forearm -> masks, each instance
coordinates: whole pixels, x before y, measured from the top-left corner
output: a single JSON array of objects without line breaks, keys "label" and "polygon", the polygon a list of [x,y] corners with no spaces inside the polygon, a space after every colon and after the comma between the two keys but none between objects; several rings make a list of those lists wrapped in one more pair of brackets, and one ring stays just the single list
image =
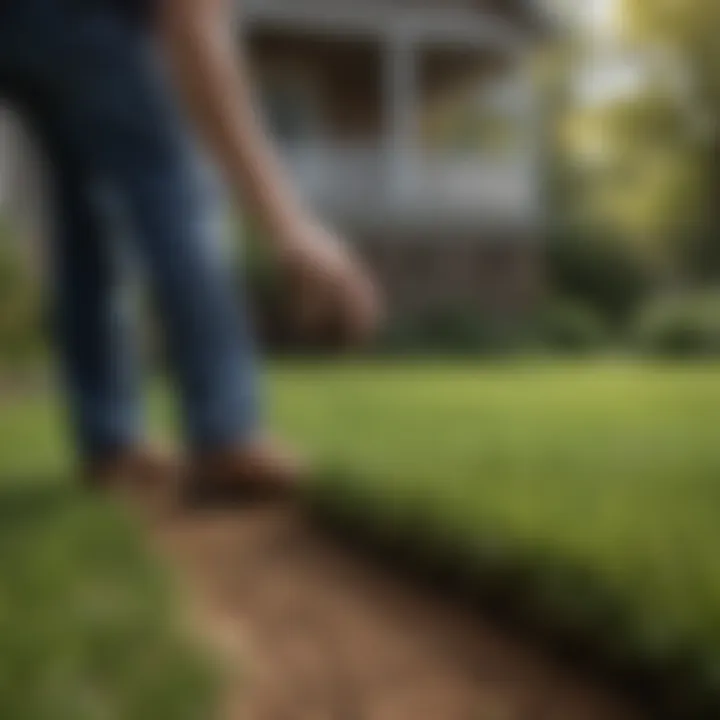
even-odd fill
[{"label": "forearm", "polygon": [[190,111],[211,150],[232,184],[242,195],[249,208],[269,231],[269,237],[277,239],[304,214],[302,204],[288,181],[254,108],[249,77],[242,52],[238,48],[227,0],[164,0],[160,3],[159,30],[171,68]]}]

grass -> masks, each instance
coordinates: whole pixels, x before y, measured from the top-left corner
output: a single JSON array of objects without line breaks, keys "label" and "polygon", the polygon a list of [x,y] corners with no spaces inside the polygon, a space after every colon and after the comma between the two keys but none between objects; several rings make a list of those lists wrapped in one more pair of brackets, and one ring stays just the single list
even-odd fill
[{"label": "grass", "polygon": [[299,367],[278,372],[275,381],[277,423],[337,469],[317,490],[324,512],[374,538],[458,563],[481,584],[501,583],[499,602],[511,602],[536,625],[588,644],[615,663],[639,664],[663,678],[668,670],[696,700],[720,691],[720,572],[716,558],[720,540],[720,365],[644,365],[613,361],[595,364],[522,363],[480,367],[460,364],[323,367]]},{"label": "grass", "polygon": [[68,480],[67,459],[57,430],[58,420],[46,401],[37,400],[0,407],[0,717],[6,720],[207,720],[212,717],[215,689],[212,668],[182,627],[171,591],[172,583],[149,553],[136,527],[109,503],[83,497]]},{"label": "grass", "polygon": [[[372,536],[456,562],[488,588],[497,581],[504,584],[504,598],[556,631],[575,635],[619,661],[672,671],[697,696],[720,689],[720,576],[715,555],[720,544],[720,365],[643,365],[610,361],[596,364],[520,363],[491,365],[406,363],[293,364],[274,367],[270,378],[273,424],[304,446],[329,470],[313,491],[323,511]],[[105,697],[112,696],[111,708],[158,693],[169,704],[164,688],[192,688],[176,665],[172,632],[150,641],[156,649],[154,690],[137,690],[132,669],[158,614],[152,575],[131,534],[108,509],[83,502],[66,490],[59,501],[32,507],[0,533],[0,566],[0,683],[4,663],[14,672],[28,672],[24,653],[36,652],[56,689],[58,673],[96,682],[89,670],[99,653]],[[0,475],[31,477],[55,472],[63,465],[62,443],[45,400],[17,405],[10,419],[0,416]],[[95,629],[92,612],[77,613],[76,589],[94,586],[94,577],[115,587],[133,586],[132,613],[108,620],[107,637]],[[3,624],[37,627],[30,652],[16,629],[13,652],[3,652]],[[59,718],[65,715],[3,713],[0,687],[0,718]],[[107,649],[122,644],[122,660],[104,667]],[[67,700],[94,703],[85,686]],[[73,647],[75,665],[53,667]],[[0,512],[15,516],[13,506],[0,496]],[[153,713],[153,719],[199,716]],[[145,718],[118,710],[112,717]],[[92,604],[98,593],[90,592],[83,601]],[[27,494],[27,481],[12,492]],[[117,620],[127,632],[113,632]],[[74,710],[66,717],[86,717]]]}]

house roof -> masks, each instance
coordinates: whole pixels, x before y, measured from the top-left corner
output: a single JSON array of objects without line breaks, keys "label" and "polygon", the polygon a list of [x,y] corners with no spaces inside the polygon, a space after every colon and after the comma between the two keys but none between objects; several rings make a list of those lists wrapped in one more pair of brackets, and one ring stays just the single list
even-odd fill
[{"label": "house roof", "polygon": [[544,35],[552,31],[552,23],[547,11],[539,0],[476,0],[475,5],[480,9],[488,9],[493,12],[510,18],[517,22],[527,29],[539,34]]},{"label": "house roof", "polygon": [[510,48],[523,45],[536,36],[543,26],[538,8],[538,0],[240,0],[240,12],[247,21],[276,27],[324,29],[330,32],[351,32],[357,34],[385,32],[397,28],[414,35],[472,45],[484,45]]}]

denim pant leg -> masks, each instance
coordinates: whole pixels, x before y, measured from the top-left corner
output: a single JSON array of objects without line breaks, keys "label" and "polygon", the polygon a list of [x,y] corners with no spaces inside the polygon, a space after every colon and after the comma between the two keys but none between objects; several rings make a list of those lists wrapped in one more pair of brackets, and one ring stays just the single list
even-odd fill
[{"label": "denim pant leg", "polygon": [[255,434],[259,422],[258,375],[254,344],[247,312],[235,292],[232,269],[224,250],[221,198],[208,183],[201,159],[150,42],[137,27],[110,11],[98,11],[71,22],[72,43],[63,58],[66,95],[84,135],[88,156],[126,210],[139,255],[148,272],[167,332],[169,350],[182,395],[187,438],[195,448],[221,447]]},{"label": "denim pant leg", "polygon": [[51,287],[49,294],[51,325],[69,401],[71,424],[80,454],[84,457],[99,455],[134,444],[143,432],[142,408],[136,350],[129,317],[122,303],[122,276],[120,258],[98,204],[92,196],[92,181],[81,150],[77,129],[67,116],[53,84],[45,71],[45,58],[38,48],[50,48],[32,2],[24,6],[15,3],[14,13],[3,16],[0,29],[0,93],[20,112],[40,146],[50,180],[49,207],[53,220],[51,237],[47,239]]},{"label": "denim pant leg", "polygon": [[142,397],[142,384],[135,332],[132,299],[129,294],[125,258],[112,231],[112,223],[93,190],[92,179],[75,155],[72,131],[58,114],[30,107],[30,119],[48,159],[48,169],[51,176],[53,228],[49,250],[51,254],[51,273],[52,329],[69,400],[71,418],[80,453],[85,457],[100,456],[136,444],[145,432]]}]

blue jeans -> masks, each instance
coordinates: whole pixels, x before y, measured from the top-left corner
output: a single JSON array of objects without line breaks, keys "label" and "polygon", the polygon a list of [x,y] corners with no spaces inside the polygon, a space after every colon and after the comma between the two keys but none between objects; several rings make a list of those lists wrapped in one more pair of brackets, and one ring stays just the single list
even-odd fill
[{"label": "blue jeans", "polygon": [[88,457],[114,451],[135,443],[144,431],[140,372],[132,316],[124,300],[126,258],[129,250],[146,274],[162,320],[171,364],[180,388],[188,442],[196,449],[218,448],[245,439],[258,428],[257,359],[245,307],[238,301],[223,245],[222,196],[212,184],[175,100],[147,31],[109,7],[80,0],[14,0],[0,5],[0,92],[16,99],[42,142],[53,178],[54,236],[50,243],[53,274],[53,324],[81,452]]}]

